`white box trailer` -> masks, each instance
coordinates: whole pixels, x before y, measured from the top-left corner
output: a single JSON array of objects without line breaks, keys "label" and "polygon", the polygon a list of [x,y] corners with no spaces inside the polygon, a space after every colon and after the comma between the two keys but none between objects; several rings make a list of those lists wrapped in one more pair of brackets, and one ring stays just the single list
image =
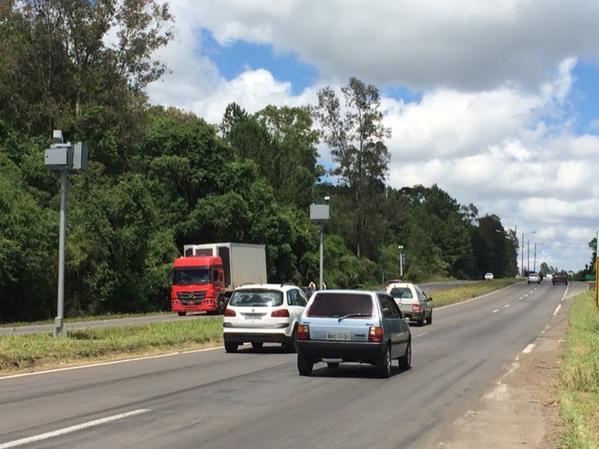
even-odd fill
[{"label": "white box trailer", "polygon": [[219,256],[222,260],[226,287],[229,293],[241,284],[248,283],[267,283],[266,260],[265,245],[254,244],[234,243],[219,243],[197,244],[184,245],[184,257],[201,256]]}]

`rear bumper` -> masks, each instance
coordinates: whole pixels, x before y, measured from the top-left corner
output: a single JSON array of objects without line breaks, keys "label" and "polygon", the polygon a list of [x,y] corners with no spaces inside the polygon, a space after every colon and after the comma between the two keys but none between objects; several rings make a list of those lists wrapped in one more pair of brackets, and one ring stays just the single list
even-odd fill
[{"label": "rear bumper", "polygon": [[316,362],[324,358],[330,358],[341,359],[345,362],[375,363],[380,356],[384,352],[385,347],[382,343],[364,342],[318,341],[310,340],[297,340],[297,349],[299,354],[307,358]]},{"label": "rear bumper", "polygon": [[425,313],[427,313],[423,310],[424,311],[418,312],[416,313],[411,311],[407,312],[402,311],[403,316],[408,319],[413,321],[418,320],[423,320],[425,317]]},{"label": "rear bumper", "polygon": [[290,343],[290,338],[283,331],[279,332],[261,332],[240,331],[236,332],[223,332],[223,338],[225,342],[243,343],[250,342],[255,342]]}]

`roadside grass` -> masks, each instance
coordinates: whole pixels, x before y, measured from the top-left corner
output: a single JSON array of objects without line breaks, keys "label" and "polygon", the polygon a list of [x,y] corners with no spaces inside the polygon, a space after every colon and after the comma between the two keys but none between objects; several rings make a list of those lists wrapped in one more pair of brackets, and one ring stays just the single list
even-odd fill
[{"label": "roadside grass", "polygon": [[144,325],[113,328],[75,330],[68,332],[68,337],[56,339],[49,333],[41,333],[10,336],[0,336],[0,371],[30,370],[43,366],[53,366],[76,362],[89,362],[112,357],[139,355],[151,352],[159,352],[189,349],[220,343],[222,339],[222,320],[218,318],[159,323],[152,323]]},{"label": "roadside grass", "polygon": [[[154,316],[171,315],[173,312],[165,311],[155,311],[157,312],[139,313],[119,313],[95,315],[87,315],[65,318],[65,322],[75,322],[98,321],[110,320],[115,319]],[[0,323],[0,328],[5,327],[20,327],[36,325],[50,324],[54,324],[54,319],[50,319],[46,320],[43,320],[27,322],[14,322]]]},{"label": "roadside grass", "polygon": [[521,281],[521,279],[515,278],[506,278],[504,279],[497,279],[477,282],[449,289],[439,291],[431,294],[433,307],[439,307],[460,302],[495,291]]},{"label": "roadside grass", "polygon": [[560,393],[561,413],[566,425],[566,429],[561,438],[561,449],[599,449],[599,311],[595,304],[595,290],[590,290],[574,298],[569,318],[570,326],[566,339],[565,359],[560,372]]}]

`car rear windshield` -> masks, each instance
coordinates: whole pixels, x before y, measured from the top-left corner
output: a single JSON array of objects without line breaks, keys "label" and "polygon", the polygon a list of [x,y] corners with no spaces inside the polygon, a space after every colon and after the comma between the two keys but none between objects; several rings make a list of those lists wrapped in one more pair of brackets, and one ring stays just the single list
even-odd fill
[{"label": "car rear windshield", "polygon": [[406,287],[397,287],[391,289],[390,294],[393,298],[400,299],[409,299],[413,298],[413,295],[410,288]]},{"label": "car rear windshield", "polygon": [[271,307],[283,305],[283,293],[279,291],[262,289],[253,289],[251,290],[238,290],[234,292],[229,302],[230,306],[243,307]]},{"label": "car rear windshield", "polygon": [[211,282],[210,271],[207,267],[189,267],[187,268],[177,268],[174,270],[173,285],[179,285],[206,284]]},{"label": "car rear windshield", "polygon": [[355,314],[362,315],[356,318],[372,317],[372,300],[370,295],[366,294],[332,293],[317,293],[315,298],[307,313],[307,316],[314,317],[339,317],[351,314]]}]

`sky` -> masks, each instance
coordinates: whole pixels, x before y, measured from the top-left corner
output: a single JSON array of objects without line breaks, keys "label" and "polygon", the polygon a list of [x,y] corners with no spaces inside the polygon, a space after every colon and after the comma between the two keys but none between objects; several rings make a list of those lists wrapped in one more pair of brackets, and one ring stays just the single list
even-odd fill
[{"label": "sky", "polygon": [[[463,204],[474,203],[482,214],[498,214],[505,228],[517,229],[518,237],[537,245],[537,262],[577,272],[591,259],[588,243],[599,229],[599,184],[594,184],[599,168],[599,2],[584,0],[457,0],[442,2],[435,0],[170,0],[176,38],[155,55],[167,65],[170,72],[147,88],[151,102],[192,111],[211,123],[219,123],[227,103],[236,102],[252,113],[270,104],[294,106],[315,104],[317,91],[327,85],[339,90],[352,75],[379,87],[384,121],[393,133],[387,144],[391,155],[388,184],[393,187],[436,184]],[[329,168],[332,163],[328,148],[321,146],[320,162]]]}]

